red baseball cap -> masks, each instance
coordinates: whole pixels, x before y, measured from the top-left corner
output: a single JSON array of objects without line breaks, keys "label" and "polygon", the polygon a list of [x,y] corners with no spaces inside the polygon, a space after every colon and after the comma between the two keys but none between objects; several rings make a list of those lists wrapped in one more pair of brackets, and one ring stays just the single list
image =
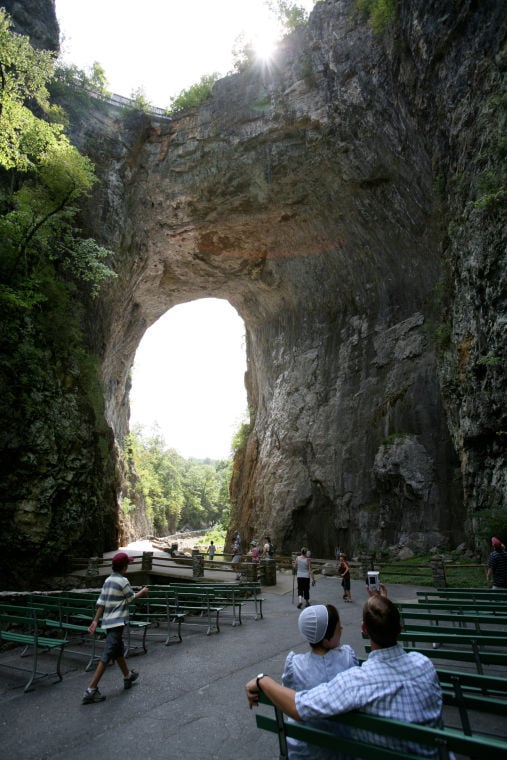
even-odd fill
[{"label": "red baseball cap", "polygon": [[491,541],[494,548],[500,548],[502,544],[500,540],[498,538],[494,537],[492,537]]},{"label": "red baseball cap", "polygon": [[126,552],[119,552],[113,556],[112,561],[113,564],[118,565],[130,563],[134,562],[134,558],[129,556]]}]

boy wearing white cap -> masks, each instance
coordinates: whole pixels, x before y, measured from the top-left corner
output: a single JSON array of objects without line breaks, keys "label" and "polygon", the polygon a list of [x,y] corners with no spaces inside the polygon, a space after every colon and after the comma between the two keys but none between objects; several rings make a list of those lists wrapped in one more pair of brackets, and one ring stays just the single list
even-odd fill
[{"label": "boy wearing white cap", "polygon": [[[340,672],[358,664],[354,650],[348,645],[340,645],[342,628],[337,609],[332,605],[319,604],[306,608],[299,616],[298,625],[300,633],[310,644],[311,650],[303,654],[295,654],[292,650],[287,656],[282,677],[283,685],[296,691],[312,689],[319,684],[331,680]],[[289,759],[293,760],[307,758],[322,760],[338,756],[337,754],[320,748],[310,747],[303,742],[288,737]],[[322,727],[339,733],[343,730],[339,725],[324,721],[311,721],[311,727]]]}]

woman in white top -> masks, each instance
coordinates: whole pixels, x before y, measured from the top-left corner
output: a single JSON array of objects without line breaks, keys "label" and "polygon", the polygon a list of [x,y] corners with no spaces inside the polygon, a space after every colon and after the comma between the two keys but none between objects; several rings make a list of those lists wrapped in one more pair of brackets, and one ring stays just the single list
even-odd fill
[{"label": "woman in white top", "polygon": [[311,565],[311,561],[307,556],[307,548],[302,546],[300,555],[295,558],[294,567],[297,577],[298,599],[297,608],[301,609],[304,598],[307,608],[310,604],[309,600],[310,578],[312,581],[312,585],[315,585],[314,573]]}]

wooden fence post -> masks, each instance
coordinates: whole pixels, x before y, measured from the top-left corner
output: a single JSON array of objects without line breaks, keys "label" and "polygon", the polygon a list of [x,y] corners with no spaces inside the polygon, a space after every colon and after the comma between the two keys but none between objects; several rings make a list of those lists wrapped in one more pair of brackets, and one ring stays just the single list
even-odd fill
[{"label": "wooden fence post", "polygon": [[204,577],[204,555],[200,553],[198,549],[192,549],[192,569],[194,578],[200,578]]},{"label": "wooden fence post", "polygon": [[99,563],[101,558],[95,556],[88,559],[88,564],[86,574],[88,576],[99,576]]},{"label": "wooden fence post", "polygon": [[431,568],[432,572],[433,584],[436,588],[443,588],[447,587],[445,571],[445,567],[443,562],[441,558],[435,557],[431,559]]}]

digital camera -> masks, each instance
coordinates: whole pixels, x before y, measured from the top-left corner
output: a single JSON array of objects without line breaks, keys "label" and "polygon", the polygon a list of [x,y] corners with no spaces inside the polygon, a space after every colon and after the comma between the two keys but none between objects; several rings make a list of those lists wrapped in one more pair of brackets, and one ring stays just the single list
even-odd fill
[{"label": "digital camera", "polygon": [[370,591],[377,590],[375,591],[380,591],[379,571],[368,571],[367,576],[367,584]]}]

